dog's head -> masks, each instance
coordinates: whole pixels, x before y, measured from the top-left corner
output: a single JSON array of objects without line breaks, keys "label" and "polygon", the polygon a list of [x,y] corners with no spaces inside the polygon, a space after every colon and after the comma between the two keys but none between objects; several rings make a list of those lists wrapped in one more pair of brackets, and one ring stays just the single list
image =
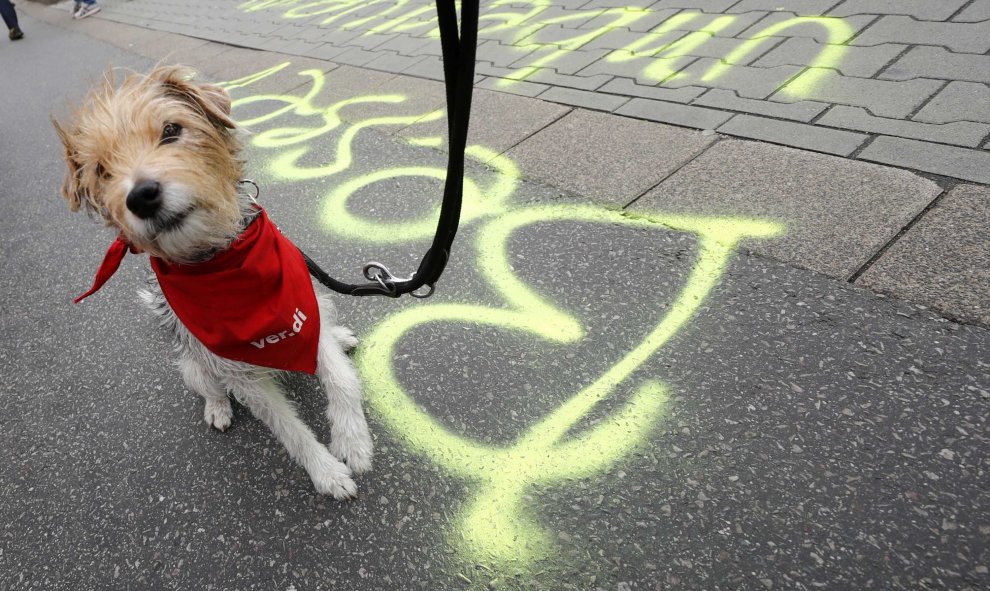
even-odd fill
[{"label": "dog's head", "polygon": [[243,216],[237,195],[237,182],[241,178],[242,164],[237,155],[240,146],[231,132],[236,126],[230,117],[231,99],[225,90],[214,85],[192,83],[190,71],[178,66],[157,67],[148,75],[129,74],[118,86],[111,72],[76,111],[71,122],[63,126],[52,119],[64,147],[68,169],[60,192],[74,212],[82,208],[100,215],[137,248],[173,262],[187,262],[212,249],[224,246],[237,232]]}]

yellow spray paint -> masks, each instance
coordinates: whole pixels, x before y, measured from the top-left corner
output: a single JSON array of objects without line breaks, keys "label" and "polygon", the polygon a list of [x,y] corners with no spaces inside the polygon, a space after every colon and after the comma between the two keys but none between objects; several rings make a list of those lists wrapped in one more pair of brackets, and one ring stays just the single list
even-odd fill
[{"label": "yellow spray paint", "polygon": [[557,24],[563,24],[575,20],[586,20],[590,16],[606,17],[611,19],[608,24],[589,31],[584,31],[579,34],[556,41],[551,44],[536,44],[541,47],[556,47],[559,48],[535,60],[528,65],[518,69],[506,78],[501,79],[500,86],[510,85],[513,81],[526,80],[540,69],[550,67],[560,59],[590,42],[616,28],[628,26],[646,15],[650,11],[628,8],[619,8],[597,11],[590,13],[584,12],[542,20],[542,26],[551,26]]},{"label": "yellow spray paint", "polygon": [[[636,214],[577,204],[521,205],[511,203],[519,173],[511,160],[481,146],[470,146],[467,155],[492,167],[494,179],[484,183],[466,177],[462,225],[478,225],[475,241],[460,247],[458,257],[474,257],[475,268],[502,302],[493,306],[470,303],[420,303],[389,315],[371,331],[355,358],[364,381],[368,408],[394,437],[450,474],[469,481],[469,493],[450,528],[447,542],[467,560],[504,569],[524,569],[555,554],[554,540],[527,503],[525,496],[541,488],[579,479],[597,478],[646,443],[669,404],[668,388],[656,378],[637,374],[645,363],[687,325],[717,285],[739,241],[770,237],[782,231],[778,224],[750,219],[680,215]],[[581,320],[549,300],[519,278],[512,268],[509,241],[516,232],[536,225],[557,223],[602,224],[694,234],[698,249],[692,271],[664,317],[654,326],[645,328],[640,342],[617,358],[607,370],[506,445],[485,444],[460,434],[431,416],[405,390],[393,364],[399,342],[416,337],[416,330],[431,323],[482,326],[514,332],[557,345],[576,344],[587,336]],[[329,191],[323,203],[323,222],[328,231],[355,241],[411,243],[431,237],[436,215],[405,222],[368,221],[348,211],[348,203],[358,190],[375,183],[410,177],[443,178],[444,169],[421,166],[395,167],[347,177],[353,162],[352,143],[359,132],[370,127],[431,120],[436,116],[371,118],[351,124],[341,134],[332,163],[311,168],[299,167],[294,150],[307,148],[326,133],[347,125],[341,115],[349,106],[371,102],[400,105],[402,96],[386,95],[346,99],[323,109],[316,106],[318,92],[326,84],[321,73],[309,70],[312,87],[299,96],[261,95],[234,100],[234,107],[271,101],[275,109],[250,121],[267,127],[252,140],[260,148],[280,151],[271,170],[285,180],[303,180],[334,175],[345,178]],[[607,399],[622,399],[618,407],[591,427],[574,432],[583,419]],[[290,114],[319,120],[314,128],[272,127],[277,116]],[[228,88],[245,86],[285,68],[226,83]],[[412,139],[415,145],[440,145],[440,138],[427,136]]]},{"label": "yellow spray paint", "polygon": [[673,16],[662,23],[649,34],[606,56],[607,61],[614,63],[642,57],[653,57],[655,61],[644,67],[641,76],[646,79],[657,81],[666,80],[677,72],[675,65],[678,61],[690,56],[692,52],[735,21],[737,17],[731,16],[718,17],[699,30],[689,32],[683,37],[672,42],[650,47],[665,35],[680,30],[701,14],[696,12],[682,12]]},{"label": "yellow spray paint", "polygon": [[836,68],[844,57],[847,47],[842,45],[852,37],[854,31],[842,18],[828,17],[797,17],[785,20],[765,28],[754,34],[750,39],[728,54],[720,63],[713,66],[702,75],[701,82],[711,82],[723,75],[734,65],[741,63],[744,58],[754,52],[767,41],[789,28],[806,24],[818,25],[828,33],[828,42],[802,74],[783,88],[782,92],[796,99],[809,94],[825,73],[824,68]]},{"label": "yellow spray paint", "polygon": [[[505,43],[518,47],[521,58],[535,50],[546,53],[498,79],[498,86],[506,87],[530,78],[541,69],[551,69],[572,52],[580,49],[608,32],[626,27],[651,14],[651,10],[634,7],[603,9],[576,10],[569,14],[543,17],[553,5],[551,0],[498,0],[487,5],[490,10],[479,17],[481,37],[497,35]],[[306,2],[302,0],[250,0],[240,5],[240,9],[248,12],[269,9],[280,9],[284,18],[297,19],[328,15],[321,24],[333,24],[342,30],[366,29],[365,34],[405,32],[428,28],[426,37],[438,37],[433,7],[412,3],[408,0],[327,0]],[[720,78],[771,39],[798,25],[813,24],[821,27],[828,33],[828,41],[806,69],[781,89],[783,95],[795,101],[810,94],[826,74],[825,69],[837,69],[848,50],[845,44],[855,31],[843,19],[835,17],[796,17],[769,26],[756,33],[690,83],[717,88]],[[679,30],[701,14],[696,11],[683,11],[672,16],[635,41],[609,54],[605,60],[614,63],[643,58],[645,63],[638,77],[657,82],[675,79],[683,83],[687,75],[677,70],[687,57],[695,57],[698,49],[738,18],[730,15],[719,16],[706,26],[668,44],[662,39],[671,32]],[[597,18],[611,19],[595,29],[575,29],[574,35],[549,43],[524,44],[526,38],[547,26]],[[371,16],[366,12],[368,5],[382,5]],[[507,39],[501,34],[511,32]]]},{"label": "yellow spray paint", "polygon": [[[553,552],[553,539],[525,507],[524,496],[537,487],[597,476],[645,443],[668,403],[667,389],[657,380],[645,379],[637,385],[628,384],[629,378],[690,320],[718,282],[738,240],[771,236],[781,230],[776,224],[752,220],[658,215],[632,216],[589,206],[555,205],[509,210],[485,223],[475,244],[478,270],[507,304],[502,308],[464,304],[424,304],[401,311],[384,320],[367,338],[356,359],[366,382],[369,406],[378,418],[409,447],[423,454],[452,474],[472,481],[474,493],[462,509],[450,541],[464,552],[466,559],[518,569]],[[481,325],[519,332],[557,344],[576,343],[586,335],[579,319],[559,309],[516,277],[512,270],[507,245],[511,234],[527,226],[564,221],[613,224],[644,228],[663,228],[694,233],[698,238],[699,250],[693,271],[665,317],[605,373],[544,418],[528,428],[514,443],[502,447],[486,446],[456,433],[425,412],[404,390],[392,364],[398,342],[420,326],[430,323]],[[569,438],[567,434],[601,402],[632,386],[633,391],[622,407],[593,427]]]}]

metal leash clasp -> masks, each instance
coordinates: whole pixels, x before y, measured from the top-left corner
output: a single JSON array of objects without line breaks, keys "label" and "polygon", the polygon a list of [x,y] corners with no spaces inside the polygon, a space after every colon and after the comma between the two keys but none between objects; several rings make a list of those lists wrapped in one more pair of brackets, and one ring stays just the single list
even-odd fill
[{"label": "metal leash clasp", "polygon": [[259,204],[258,199],[260,195],[260,188],[256,182],[252,180],[248,179],[242,179],[238,181],[238,185],[248,184],[252,185],[255,190],[255,194],[252,196],[248,194],[247,196],[251,202],[257,205]]},{"label": "metal leash clasp", "polygon": [[[370,262],[364,265],[362,272],[366,279],[377,282],[384,294],[394,298],[399,296],[395,282],[398,281],[403,282],[410,281],[413,277],[405,278],[397,277],[383,264],[376,262]],[[409,292],[410,295],[416,298],[423,299],[430,297],[434,291],[434,284],[428,284],[423,287],[428,288],[425,293]]]}]

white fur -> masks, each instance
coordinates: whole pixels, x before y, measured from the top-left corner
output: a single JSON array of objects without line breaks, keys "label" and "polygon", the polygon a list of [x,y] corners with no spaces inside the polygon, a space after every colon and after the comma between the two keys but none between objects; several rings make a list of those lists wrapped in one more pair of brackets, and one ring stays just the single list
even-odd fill
[{"label": "white fur", "polygon": [[204,421],[222,431],[230,425],[232,414],[228,392],[232,395],[268,427],[296,462],[306,469],[318,492],[343,499],[356,495],[356,486],[350,474],[368,471],[372,466],[373,443],[361,406],[361,389],[356,370],[345,351],[357,345],[357,339],[349,329],[336,325],[336,311],[328,296],[318,295],[321,331],[318,347],[317,373],[326,391],[328,404],[326,413],[331,425],[331,442],[329,451],[299,418],[292,403],[286,398],[277,381],[279,371],[221,358],[212,353],[182,325],[162,294],[154,276],[149,279],[150,289],[139,291],[140,298],[159,316],[160,324],[174,334],[179,355],[179,369],[187,386],[205,399]]}]

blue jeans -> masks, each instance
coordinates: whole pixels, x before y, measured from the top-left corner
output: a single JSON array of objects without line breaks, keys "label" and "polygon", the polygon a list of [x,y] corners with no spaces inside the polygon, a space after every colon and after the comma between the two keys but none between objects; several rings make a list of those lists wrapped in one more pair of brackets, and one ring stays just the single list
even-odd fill
[{"label": "blue jeans", "polygon": [[4,22],[8,29],[18,28],[18,22],[15,10],[10,0],[0,0],[0,16]]}]

